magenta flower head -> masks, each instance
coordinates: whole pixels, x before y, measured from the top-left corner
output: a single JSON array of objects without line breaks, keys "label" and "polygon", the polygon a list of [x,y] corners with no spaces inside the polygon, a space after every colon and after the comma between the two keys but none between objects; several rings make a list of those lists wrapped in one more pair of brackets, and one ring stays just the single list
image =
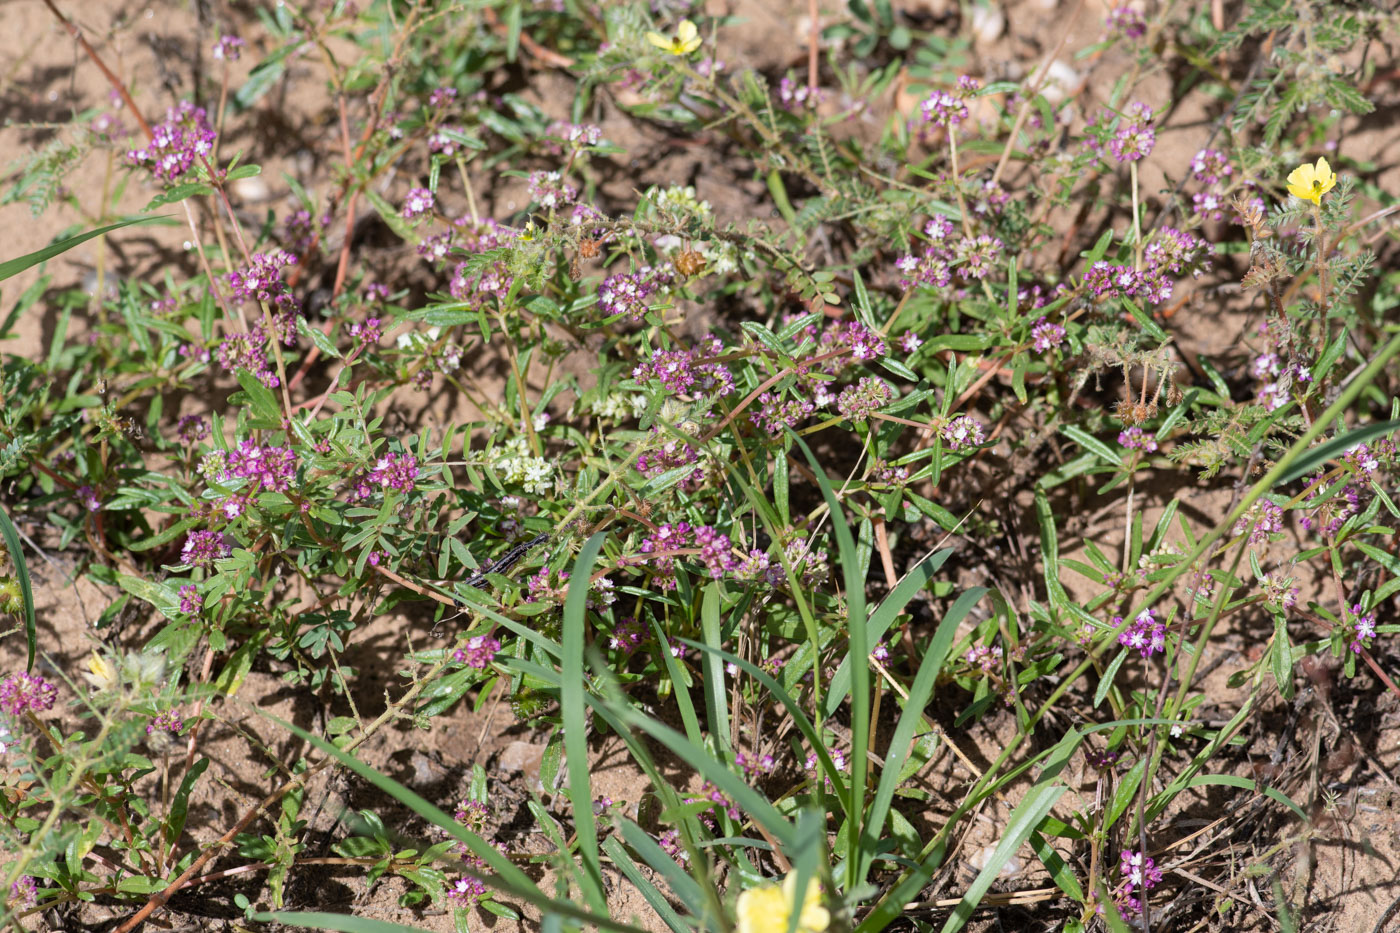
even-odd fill
[{"label": "magenta flower head", "polygon": [[212,48],[212,55],[216,60],[235,61],[240,57],[241,51],[246,45],[245,40],[233,35],[221,35]]},{"label": "magenta flower head", "polygon": [[207,568],[212,567],[214,561],[226,558],[231,554],[231,548],[224,543],[223,535],[218,532],[207,530],[197,530],[190,533],[181,553],[182,562],[189,565]]},{"label": "magenta flower head", "polygon": [[10,675],[0,682],[0,710],[17,716],[29,711],[45,711],[51,709],[57,696],[57,687],[38,675],[25,672],[17,672]]},{"label": "magenta flower head", "polygon": [[485,635],[478,635],[471,638],[460,648],[453,652],[452,660],[477,669],[484,669],[492,662],[501,645],[500,641],[493,637]]},{"label": "magenta flower head", "polygon": [[427,188],[412,188],[407,196],[400,214],[406,219],[414,219],[431,212],[435,206],[435,199],[433,193]]}]

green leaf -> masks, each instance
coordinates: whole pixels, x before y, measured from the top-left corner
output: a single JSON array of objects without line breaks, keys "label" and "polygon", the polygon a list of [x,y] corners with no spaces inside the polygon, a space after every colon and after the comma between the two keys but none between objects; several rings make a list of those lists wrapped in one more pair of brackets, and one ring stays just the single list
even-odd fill
[{"label": "green leaf", "polygon": [[15,577],[20,589],[27,646],[27,662],[26,671],[32,671],[37,647],[36,621],[32,589],[21,542],[17,531],[5,509],[0,506],[0,535],[3,539],[10,561],[15,570]]},{"label": "green leaf", "polygon": [[155,196],[141,211],[145,213],[159,207],[181,202],[192,196],[204,196],[214,194],[216,189],[208,184],[201,182],[186,182],[174,186]]},{"label": "green leaf", "polygon": [[1327,462],[1344,454],[1353,447],[1396,430],[1400,428],[1400,419],[1367,425],[1338,436],[1301,454],[1291,467],[1274,484],[1274,488],[1284,485],[1315,470]]},{"label": "green leaf", "polygon": [[91,239],[130,225],[152,223],[165,219],[161,217],[128,218],[106,226],[55,242],[39,250],[17,258],[0,263],[0,282],[29,268],[65,252]]},{"label": "green leaf", "polygon": [[607,533],[600,531],[591,536],[580,551],[572,569],[563,614],[560,696],[565,752],[568,763],[566,792],[571,802],[579,853],[582,858],[584,871],[580,882],[591,908],[599,914],[607,914],[607,902],[603,885],[589,769],[585,691],[585,636],[588,594],[592,569],[605,540]]},{"label": "green leaf", "polygon": [[180,601],[177,590],[172,586],[125,574],[117,575],[117,584],[126,592],[151,605],[168,618],[174,620],[180,618],[179,605]]},{"label": "green leaf", "polygon": [[253,411],[258,418],[280,424],[283,417],[275,395],[271,390],[246,369],[237,369],[236,377],[241,387],[246,394]]},{"label": "green leaf", "polygon": [[182,835],[188,811],[188,799],[198,779],[209,766],[210,759],[202,756],[183,777],[171,804],[169,813],[165,821],[164,832],[167,845],[173,848]]},{"label": "green leaf", "polygon": [[992,853],[942,928],[941,933],[955,933],[967,923],[974,910],[1006,864],[1042,821],[1067,788],[1064,784],[1047,783],[1034,785],[1011,813],[1005,832]]},{"label": "green leaf", "polygon": [[1107,462],[1115,464],[1120,463],[1123,459],[1121,453],[1117,453],[1104,442],[1096,438],[1077,426],[1073,425],[1065,425],[1061,427],[1061,432],[1077,442],[1083,448],[1096,454]]}]

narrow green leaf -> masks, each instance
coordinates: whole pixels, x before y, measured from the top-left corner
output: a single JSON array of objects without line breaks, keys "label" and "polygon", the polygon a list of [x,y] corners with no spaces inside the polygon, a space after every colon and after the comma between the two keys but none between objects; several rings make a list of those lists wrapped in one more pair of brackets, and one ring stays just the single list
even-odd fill
[{"label": "narrow green leaf", "polygon": [[7,279],[31,267],[63,253],[91,239],[130,225],[153,223],[163,220],[165,216],[151,217],[128,218],[106,226],[61,240],[34,252],[0,263],[0,281]]},{"label": "narrow green leaf", "polygon": [[606,533],[600,531],[590,537],[581,550],[573,566],[563,612],[560,696],[565,752],[567,760],[567,793],[571,801],[579,852],[584,864],[582,887],[590,907],[599,914],[607,913],[607,901],[603,886],[589,767],[585,691],[585,640],[587,621],[587,602],[593,566],[606,538]]},{"label": "narrow green leaf", "polygon": [[15,569],[15,577],[20,589],[27,646],[27,660],[26,671],[32,671],[37,647],[36,621],[31,583],[21,542],[17,531],[5,509],[0,506],[0,536],[3,540],[12,565]]}]

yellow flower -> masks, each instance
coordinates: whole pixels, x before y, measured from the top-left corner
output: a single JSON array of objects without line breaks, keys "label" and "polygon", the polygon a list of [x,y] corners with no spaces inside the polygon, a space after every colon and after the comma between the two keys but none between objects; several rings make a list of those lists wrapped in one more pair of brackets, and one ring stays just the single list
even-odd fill
[{"label": "yellow flower", "polygon": [[[796,872],[789,872],[781,886],[774,884],[764,885],[742,892],[737,903],[737,933],[788,933],[791,917],[798,904],[796,893],[797,877]],[[802,898],[795,933],[824,933],[830,925],[830,913],[821,903],[821,887],[813,877],[809,882]]]},{"label": "yellow flower", "polygon": [[698,27],[691,20],[687,19],[681,21],[677,28],[677,34],[672,37],[667,37],[655,32],[647,32],[646,39],[654,46],[673,55],[685,56],[695,51],[701,44]]},{"label": "yellow flower", "polygon": [[1325,157],[1320,157],[1315,165],[1303,164],[1290,173],[1287,179],[1287,188],[1292,195],[1315,204],[1320,204],[1321,196],[1334,187],[1337,179]]},{"label": "yellow flower", "polygon": [[99,691],[113,690],[120,685],[120,673],[114,664],[94,651],[88,662],[89,672],[82,672],[83,677]]}]

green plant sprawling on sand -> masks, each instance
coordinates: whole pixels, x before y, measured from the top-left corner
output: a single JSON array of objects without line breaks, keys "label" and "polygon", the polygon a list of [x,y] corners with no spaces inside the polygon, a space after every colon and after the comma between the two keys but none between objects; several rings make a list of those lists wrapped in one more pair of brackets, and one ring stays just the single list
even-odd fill
[{"label": "green plant sprawling on sand", "polygon": [[[1346,736],[1329,691],[1396,702],[1400,343],[1391,192],[1374,159],[1394,139],[1366,129],[1396,24],[1391,13],[1323,0],[1062,7],[1033,57],[1001,35],[999,8],[865,2],[735,7],[674,0],[450,0],[206,5],[193,80],[140,81],[119,57],[130,23],[94,30],[77,3],[44,2],[54,28],[25,42],[71,44],[79,71],[110,91],[34,131],[32,153],[10,165],[3,201],[73,224],[44,249],[1,256],[0,278],[27,281],[8,301],[0,359],[0,611],[10,623],[0,689],[5,916],[19,930],[39,916],[114,930],[238,917],[241,929],[477,928],[486,920],[561,928],[762,933],[958,929],[1006,910],[1013,929],[1291,929],[1318,901],[1293,859],[1340,804],[1329,780],[1359,786],[1396,767],[1394,744],[1352,737],[1346,778],[1319,769],[1319,743]],[[780,67],[750,59],[759,14],[792,26]],[[392,880],[399,912],[365,909],[316,881],[328,873],[366,893]],[[403,765],[437,734],[458,736],[430,782]],[[515,739],[536,751],[532,767],[488,771],[482,762]],[[79,580],[87,626],[63,620],[63,589]],[[59,278],[75,256],[97,257],[81,288]],[[630,776],[631,799],[611,799],[605,766]]]}]

